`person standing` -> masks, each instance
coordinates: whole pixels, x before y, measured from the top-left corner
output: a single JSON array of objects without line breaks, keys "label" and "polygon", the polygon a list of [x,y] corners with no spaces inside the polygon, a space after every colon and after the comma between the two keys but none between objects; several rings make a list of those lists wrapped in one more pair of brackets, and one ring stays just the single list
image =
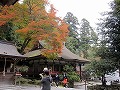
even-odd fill
[{"label": "person standing", "polygon": [[63,79],[66,78],[67,78],[67,77],[66,73],[63,73]]},{"label": "person standing", "polygon": [[49,74],[49,70],[46,68],[45,67],[43,71],[44,75],[42,79],[41,78],[42,90],[51,90],[51,87],[52,79]]},{"label": "person standing", "polygon": [[62,82],[64,87],[68,87],[68,79],[66,78],[64,78]]},{"label": "person standing", "polygon": [[56,74],[55,79],[55,83],[58,88],[59,82],[59,76],[60,75]]},{"label": "person standing", "polygon": [[68,87],[68,79],[66,73],[63,73],[63,81],[62,82],[64,87]]}]

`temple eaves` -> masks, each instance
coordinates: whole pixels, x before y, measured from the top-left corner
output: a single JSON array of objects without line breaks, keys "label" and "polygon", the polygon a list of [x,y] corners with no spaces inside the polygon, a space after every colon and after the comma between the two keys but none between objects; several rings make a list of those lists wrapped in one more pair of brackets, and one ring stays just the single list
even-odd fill
[{"label": "temple eaves", "polygon": [[4,6],[7,5],[8,6],[13,5],[19,0],[0,0],[0,5]]}]

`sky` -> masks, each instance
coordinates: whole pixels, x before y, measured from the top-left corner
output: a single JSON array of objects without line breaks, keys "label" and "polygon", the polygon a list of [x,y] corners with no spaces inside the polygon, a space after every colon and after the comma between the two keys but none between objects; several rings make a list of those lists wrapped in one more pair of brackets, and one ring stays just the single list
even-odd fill
[{"label": "sky", "polygon": [[65,16],[67,13],[68,12],[74,13],[72,14],[77,17],[79,21],[80,22],[82,18],[88,19],[87,20],[91,23],[89,24],[93,27],[96,27],[96,23],[98,23],[98,19],[102,17],[100,13],[104,12],[105,11],[110,11],[110,8],[109,3],[114,0],[49,0],[51,4],[55,5],[54,6],[58,11],[56,15],[62,18],[65,17]]}]

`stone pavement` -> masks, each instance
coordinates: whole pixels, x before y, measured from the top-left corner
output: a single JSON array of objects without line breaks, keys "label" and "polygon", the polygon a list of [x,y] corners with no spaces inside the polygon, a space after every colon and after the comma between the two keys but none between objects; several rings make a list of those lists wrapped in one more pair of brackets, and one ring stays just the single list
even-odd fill
[{"label": "stone pavement", "polygon": [[[22,86],[8,85],[0,85],[0,90],[41,90],[39,86]],[[79,89],[71,88],[57,87],[52,87],[52,89],[50,90],[86,90],[84,89]]]},{"label": "stone pavement", "polygon": [[[36,85],[25,86],[21,86],[15,85],[17,86],[8,84],[1,84],[0,82],[0,90],[41,90],[39,85],[38,87],[37,85],[35,86]],[[80,83],[81,82],[76,82],[75,84],[75,88],[70,88],[58,87],[52,86],[52,89],[50,90],[85,90],[85,83],[84,82]],[[96,82],[89,82],[89,84],[87,82],[87,85],[90,85],[100,84],[102,83]]]}]

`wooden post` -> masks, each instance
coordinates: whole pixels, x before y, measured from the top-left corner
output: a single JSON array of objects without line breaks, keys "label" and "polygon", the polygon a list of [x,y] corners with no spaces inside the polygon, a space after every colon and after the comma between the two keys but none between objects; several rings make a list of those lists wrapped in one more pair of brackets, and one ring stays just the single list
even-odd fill
[{"label": "wooden post", "polygon": [[59,72],[61,72],[61,64],[59,59]]},{"label": "wooden post", "polygon": [[35,77],[35,63],[33,59],[33,74],[34,72],[33,77]]},{"label": "wooden post", "polygon": [[14,84],[16,85],[17,78],[16,75],[17,70],[16,65],[16,58],[14,61],[14,72],[13,70],[14,74]]},{"label": "wooden post", "polygon": [[81,73],[82,75],[81,70],[81,64],[79,63],[80,75],[79,73],[80,77],[81,80],[82,77]]},{"label": "wooden post", "polygon": [[87,90],[87,86],[86,77],[85,80],[85,90]]},{"label": "wooden post", "polygon": [[16,68],[17,70],[16,65],[16,58],[14,61],[14,71],[12,72],[16,73]]},{"label": "wooden post", "polygon": [[5,72],[6,66],[6,57],[5,60],[4,67],[3,76],[5,76]]}]

